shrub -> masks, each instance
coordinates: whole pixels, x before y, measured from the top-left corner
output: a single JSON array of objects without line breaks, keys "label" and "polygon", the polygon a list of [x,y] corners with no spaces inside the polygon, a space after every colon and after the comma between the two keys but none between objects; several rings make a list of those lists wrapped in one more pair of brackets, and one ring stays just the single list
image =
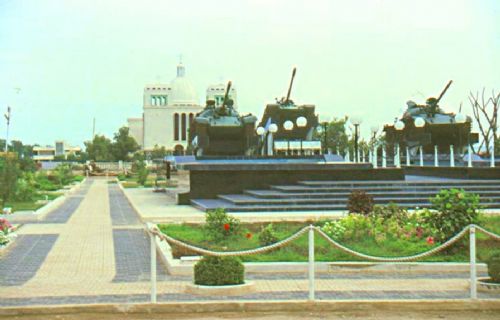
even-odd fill
[{"label": "shrub", "polygon": [[69,184],[73,179],[73,174],[71,165],[67,164],[61,164],[55,168],[53,172],[55,179],[59,185],[63,186]]},{"label": "shrub", "polygon": [[258,236],[259,242],[261,246],[265,246],[270,245],[277,242],[278,240],[278,236],[277,238],[276,233],[272,224],[272,222],[262,229]]},{"label": "shrub", "polygon": [[238,258],[234,257],[220,257],[208,256],[203,258],[194,265],[194,283],[198,285],[209,285],[214,286],[231,285],[244,284],[244,266]]},{"label": "shrub", "polygon": [[451,189],[449,190],[442,190],[433,198],[431,198],[432,208],[437,212],[432,212],[432,214],[426,215],[425,222],[429,227],[437,231],[436,238],[442,241],[449,239],[468,225],[472,223],[477,223],[479,216],[479,196],[474,194],[468,194],[463,190]]},{"label": "shrub", "polygon": [[374,218],[381,218],[384,220],[386,220],[394,218],[398,221],[402,223],[408,220],[408,211],[405,209],[400,207],[394,203],[390,203],[387,205],[375,205],[371,214]]},{"label": "shrub", "polygon": [[211,210],[207,211],[205,220],[206,224],[205,223],[204,229],[208,238],[216,242],[220,242],[240,233],[240,220],[227,214],[224,209],[218,208],[219,209]]},{"label": "shrub", "polygon": [[342,240],[344,236],[346,229],[342,222],[342,220],[337,220],[333,221],[327,222],[321,227],[321,230],[331,237],[332,239],[337,240]]},{"label": "shrub", "polygon": [[356,190],[357,191],[352,191],[349,197],[347,206],[349,213],[358,213],[368,215],[373,209],[373,197],[365,192]]},{"label": "shrub", "polygon": [[500,253],[495,253],[497,254],[492,255],[488,261],[487,263],[488,269],[488,273],[491,279],[494,283],[500,283]]},{"label": "shrub", "polygon": [[137,174],[137,182],[141,185],[145,185],[147,178],[149,174],[149,170],[147,169],[146,164],[143,160],[138,160],[134,162],[132,166],[132,170]]},{"label": "shrub", "polygon": [[32,173],[28,172],[27,172],[21,176],[23,177],[18,179],[16,183],[16,187],[14,197],[15,200],[20,201],[29,201],[33,200],[34,197],[36,192],[35,189],[35,181]]}]

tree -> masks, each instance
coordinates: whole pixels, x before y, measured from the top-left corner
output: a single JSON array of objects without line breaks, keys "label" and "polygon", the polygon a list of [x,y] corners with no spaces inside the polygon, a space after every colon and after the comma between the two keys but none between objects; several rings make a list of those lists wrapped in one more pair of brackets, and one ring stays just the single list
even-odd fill
[{"label": "tree", "polygon": [[157,145],[155,145],[155,146],[151,153],[151,159],[164,159],[164,158],[167,154],[167,152],[164,146],[160,147]]},{"label": "tree", "polygon": [[[326,144],[326,148],[334,150],[338,149],[342,154],[349,144],[349,138],[345,130],[345,125],[347,121],[347,117],[339,119],[335,118],[326,126],[326,137],[327,139]],[[323,132],[319,133],[315,131],[315,138],[321,141],[323,145],[324,141],[325,133]]]},{"label": "tree", "polygon": [[129,136],[129,128],[125,126],[120,128],[118,132],[114,134],[114,141],[112,145],[112,153],[116,161],[117,160],[121,160],[125,161],[130,159],[129,154],[139,150],[139,146],[133,137]]},{"label": "tree", "polygon": [[89,159],[96,161],[112,161],[113,159],[112,148],[112,144],[111,140],[107,138],[103,135],[95,135],[93,140],[85,142],[86,149],[86,153],[88,154]]},{"label": "tree", "polygon": [[5,206],[6,202],[10,200],[15,194],[17,181],[20,174],[19,166],[17,157],[7,155],[0,158],[0,196],[2,205],[2,209]]},{"label": "tree", "polygon": [[474,117],[478,125],[480,133],[483,139],[478,148],[480,151],[484,145],[489,155],[490,151],[490,146],[493,141],[496,150],[500,150],[500,147],[497,142],[498,138],[497,130],[498,126],[498,111],[500,104],[500,92],[495,94],[495,90],[492,90],[491,96],[488,98],[485,97],[485,88],[483,88],[481,96],[480,97],[479,92],[474,93],[470,92],[469,97],[469,101],[471,105]]}]

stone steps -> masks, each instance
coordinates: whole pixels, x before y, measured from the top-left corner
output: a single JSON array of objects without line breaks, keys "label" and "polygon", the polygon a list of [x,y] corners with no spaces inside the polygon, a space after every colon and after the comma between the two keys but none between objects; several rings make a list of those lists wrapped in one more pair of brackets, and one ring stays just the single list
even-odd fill
[{"label": "stone steps", "polygon": [[457,188],[480,195],[480,204],[486,208],[500,208],[500,180],[461,180],[439,179],[441,180],[409,181],[301,181],[294,185],[275,185],[266,190],[246,190],[241,194],[233,194],[219,195],[217,199],[196,199],[191,201],[194,206],[204,211],[217,208],[224,208],[229,212],[308,211],[346,210],[349,196],[353,190],[360,190],[372,195],[375,204],[384,204],[395,203],[399,206],[412,209],[417,207],[421,208],[430,207],[430,198],[434,197],[442,189]]}]

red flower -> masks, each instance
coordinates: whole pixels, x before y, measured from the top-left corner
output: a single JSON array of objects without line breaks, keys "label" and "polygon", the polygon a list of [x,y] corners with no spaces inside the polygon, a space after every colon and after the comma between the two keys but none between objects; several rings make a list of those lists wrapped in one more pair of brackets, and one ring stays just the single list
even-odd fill
[{"label": "red flower", "polygon": [[224,229],[225,231],[229,231],[230,227],[231,226],[227,223],[224,224]]},{"label": "red flower", "polygon": [[434,243],[434,238],[432,236],[428,236],[430,237],[427,237],[426,241],[429,245],[433,245]]},{"label": "red flower", "polygon": [[251,239],[252,238],[252,234],[251,233],[247,233],[246,236],[247,239]]}]

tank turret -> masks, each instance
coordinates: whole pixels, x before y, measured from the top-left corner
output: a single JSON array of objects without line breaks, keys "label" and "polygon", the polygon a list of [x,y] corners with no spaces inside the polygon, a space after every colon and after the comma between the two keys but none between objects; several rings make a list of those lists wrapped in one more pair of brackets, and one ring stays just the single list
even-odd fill
[{"label": "tank turret", "polygon": [[228,82],[223,101],[221,105],[217,107],[214,100],[207,100],[206,107],[199,113],[195,117],[190,129],[190,139],[192,144],[196,151],[196,155],[224,156],[229,155],[246,155],[255,142],[254,128],[257,118],[250,114],[242,116],[234,109],[234,101],[228,97],[232,83]]}]

